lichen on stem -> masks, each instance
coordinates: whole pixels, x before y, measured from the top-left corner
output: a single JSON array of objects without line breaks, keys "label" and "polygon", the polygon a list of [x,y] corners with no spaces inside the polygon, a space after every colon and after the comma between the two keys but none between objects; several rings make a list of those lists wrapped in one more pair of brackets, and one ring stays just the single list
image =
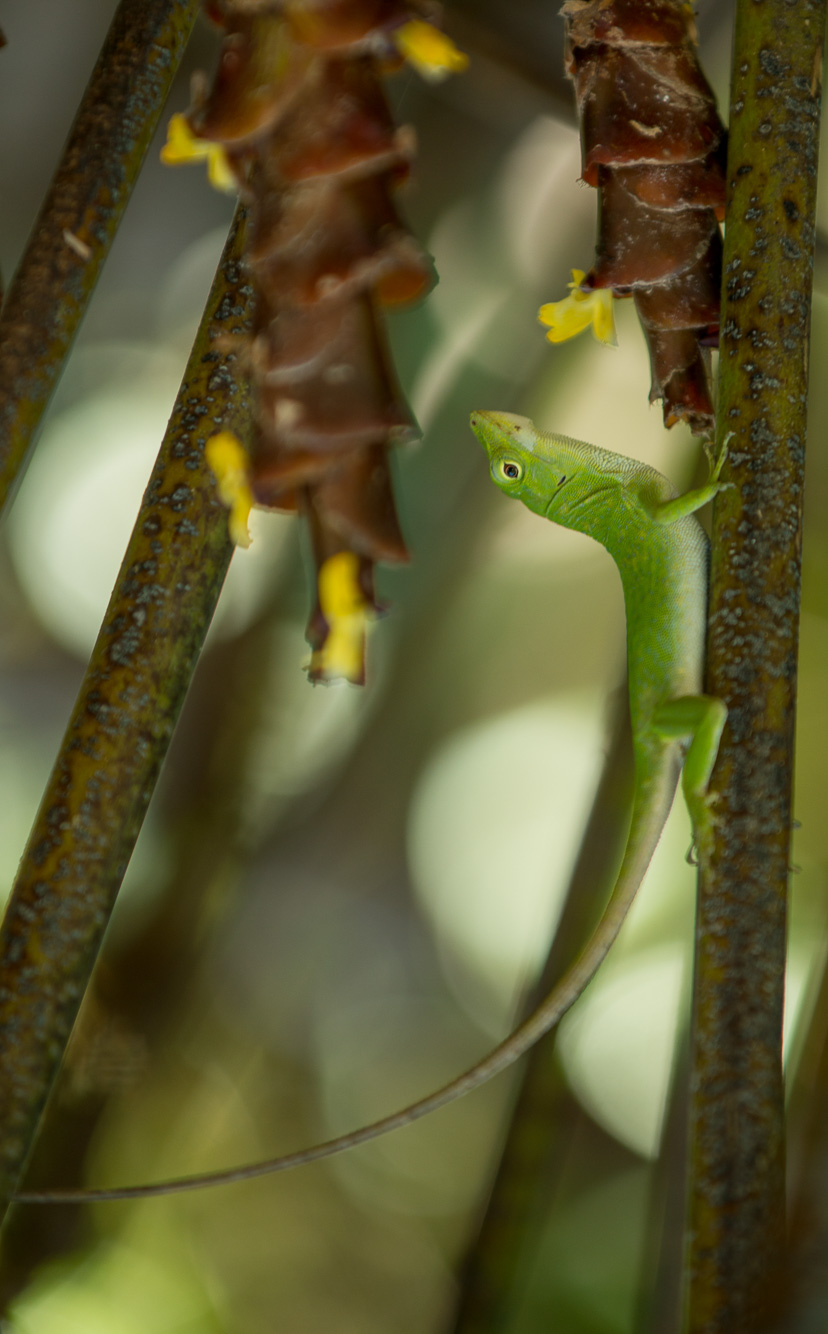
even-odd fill
[{"label": "lichen on stem", "polygon": [[0,312],[0,509],[5,503],[59,379],[137,179],[198,10],[197,0],[121,0],[80,106],[60,162]]},{"label": "lichen on stem", "polygon": [[686,1329],[695,1334],[764,1328],[781,1290],[784,1247],[784,1114],[781,1057],[791,805],[810,308],[825,0],[739,0],[734,43],[718,419],[720,439],[730,434],[727,480],[733,483],[715,502],[709,640],[708,689],[728,704],[729,718],[712,784],[718,817],[715,854],[701,878],[697,926]]}]

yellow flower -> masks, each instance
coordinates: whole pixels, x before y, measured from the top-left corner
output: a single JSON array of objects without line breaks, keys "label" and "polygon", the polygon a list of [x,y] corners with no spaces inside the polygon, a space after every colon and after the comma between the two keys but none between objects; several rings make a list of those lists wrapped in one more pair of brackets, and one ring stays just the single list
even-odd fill
[{"label": "yellow flower", "polygon": [[322,646],[313,652],[310,667],[312,675],[323,680],[344,679],[359,685],[364,681],[364,653],[366,626],[369,606],[359,585],[359,558],[353,552],[343,551],[331,557],[322,564],[318,574],[318,591],[320,608],[329,628],[327,636]]},{"label": "yellow flower", "polygon": [[234,192],[238,186],[223,147],[218,143],[195,136],[185,115],[179,113],[172,116],[169,123],[167,141],[161,151],[160,157],[164,164],[173,166],[206,159],[208,166],[208,179],[215,188],[227,192]]},{"label": "yellow flower", "polygon": [[463,71],[468,65],[468,56],[457,48],[448,36],[430,24],[420,20],[411,20],[395,31],[393,39],[402,56],[412,64],[422,76],[431,81],[439,81],[451,74]]},{"label": "yellow flower", "polygon": [[237,438],[229,431],[222,431],[208,440],[205,447],[206,460],[216,479],[219,496],[222,502],[230,511],[228,523],[230,537],[235,545],[246,548],[250,546],[251,540],[248,528],[248,521],[253,502],[253,496],[248,480],[246,452]]},{"label": "yellow flower", "polygon": [[541,307],[538,316],[540,322],[550,327],[545,337],[551,342],[556,343],[565,341],[591,326],[595,337],[601,342],[615,346],[616,341],[612,303],[613,297],[611,289],[579,290],[585,276],[582,270],[572,269],[573,281],[568,285],[571,295],[559,301],[548,303]]}]

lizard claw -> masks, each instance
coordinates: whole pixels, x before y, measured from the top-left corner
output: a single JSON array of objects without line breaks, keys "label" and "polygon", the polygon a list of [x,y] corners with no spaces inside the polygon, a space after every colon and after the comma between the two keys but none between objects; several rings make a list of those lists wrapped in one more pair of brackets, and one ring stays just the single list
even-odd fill
[{"label": "lizard claw", "polygon": [[[729,452],[729,442],[735,435],[735,431],[730,431],[725,436],[720,445],[718,452],[715,452],[715,441],[711,438],[705,440],[703,444],[710,468],[710,476],[709,481],[713,483],[718,481],[720,474]],[[719,484],[719,489],[733,489],[733,483]]]},{"label": "lizard claw", "polygon": [[[689,865],[698,866],[701,860],[706,860],[709,854],[714,832],[719,820],[714,808],[721,798],[719,792],[705,792],[703,796],[697,797],[692,806],[693,838],[685,858]],[[688,807],[690,802],[688,797]]]}]

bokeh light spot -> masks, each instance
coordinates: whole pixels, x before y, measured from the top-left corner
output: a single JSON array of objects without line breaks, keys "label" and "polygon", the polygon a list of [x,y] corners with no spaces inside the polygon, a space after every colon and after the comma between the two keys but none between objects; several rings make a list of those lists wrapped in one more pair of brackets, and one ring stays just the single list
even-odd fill
[{"label": "bokeh light spot", "polygon": [[419,898],[440,940],[499,997],[501,1012],[509,1011],[517,989],[541,963],[549,943],[601,760],[601,709],[598,697],[580,693],[538,703],[488,719],[451,737],[433,757],[422,774],[411,805],[407,842],[410,870]]}]

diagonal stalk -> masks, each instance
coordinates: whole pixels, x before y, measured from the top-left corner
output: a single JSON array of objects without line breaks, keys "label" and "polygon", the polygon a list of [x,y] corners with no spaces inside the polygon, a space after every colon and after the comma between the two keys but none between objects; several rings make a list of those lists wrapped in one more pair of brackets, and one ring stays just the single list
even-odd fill
[{"label": "diagonal stalk", "polygon": [[[540,1240],[550,1201],[568,1155],[580,1112],[568,1089],[555,1052],[556,1029],[551,1030],[529,1053],[507,1130],[489,1200],[463,1264],[457,1308],[450,1326],[452,1334],[492,1334],[505,1328],[518,1305],[524,1279]],[[626,830],[632,783],[632,765],[628,697],[624,688],[617,702],[607,754],[546,963],[525,1012],[530,1013],[542,996],[548,993],[587,941],[600,913],[602,898],[618,864]]]},{"label": "diagonal stalk", "polygon": [[789,1170],[790,1232],[787,1280],[774,1334],[806,1334],[825,1325],[826,1291],[824,1258],[828,1250],[828,970],[823,973],[789,1100]]},{"label": "diagonal stalk", "polygon": [[250,294],[240,262],[245,228],[241,209],[230,235],[163,442],[70,723],[31,834],[0,931],[0,1197],[5,1201],[19,1180],[163,760],[232,555],[226,520],[202,457],[204,442],[219,425],[244,436],[248,413],[246,391],[233,379],[233,353],[216,351],[216,335],[239,334],[247,328]]},{"label": "diagonal stalk", "polygon": [[718,496],[714,509],[708,689],[728,703],[729,718],[712,787],[716,794],[717,838],[711,862],[701,877],[697,927],[686,1328],[694,1334],[761,1329],[771,1314],[780,1292],[784,1233],[784,1141],[781,1039],[785,958],[807,381],[822,48],[825,18],[824,0],[739,0],[734,43],[718,422],[721,438],[731,431],[727,477],[735,486]]},{"label": "diagonal stalk", "polygon": [[198,0],[121,0],[85,93],[59,165],[0,313],[0,504],[2,508],[56,386],[124,212],[154,132],[198,10]]}]

